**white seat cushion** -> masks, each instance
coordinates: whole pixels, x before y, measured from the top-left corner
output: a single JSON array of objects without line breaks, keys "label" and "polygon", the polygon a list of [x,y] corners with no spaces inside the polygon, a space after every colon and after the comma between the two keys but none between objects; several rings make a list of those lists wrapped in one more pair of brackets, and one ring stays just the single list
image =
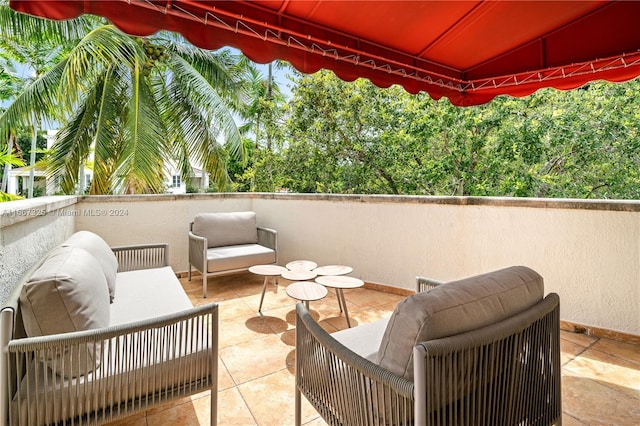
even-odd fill
[{"label": "white seat cushion", "polygon": [[276,262],[276,254],[272,249],[256,244],[243,244],[221,247],[211,248],[207,250],[207,268],[208,272],[218,272],[231,270],[248,268],[254,265],[265,264],[270,264]]},{"label": "white seat cushion", "polygon": [[111,310],[111,320],[109,325],[117,325],[154,318],[158,316],[182,311],[193,307],[171,267],[167,267],[123,272],[118,273],[116,278],[118,290],[118,296],[110,306]]},{"label": "white seat cushion", "polygon": [[376,362],[378,350],[388,323],[390,318],[386,318],[380,320],[339,331],[331,334],[336,340],[360,356],[367,359],[372,362]]}]

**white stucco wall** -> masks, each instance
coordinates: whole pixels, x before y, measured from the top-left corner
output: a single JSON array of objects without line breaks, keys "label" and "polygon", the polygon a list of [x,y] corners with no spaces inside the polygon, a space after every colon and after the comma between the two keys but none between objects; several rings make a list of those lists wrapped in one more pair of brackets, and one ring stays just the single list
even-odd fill
[{"label": "white stucco wall", "polygon": [[76,197],[41,197],[32,199],[4,203],[0,203],[0,299],[3,303],[16,284],[29,268],[42,256],[73,233],[75,226],[75,218],[68,213],[75,210]]},{"label": "white stucco wall", "polygon": [[[444,280],[451,280],[517,264],[529,266],[544,276],[546,291],[561,295],[561,319],[589,326],[640,335],[640,202],[585,202],[573,200],[537,200],[481,198],[299,195],[292,194],[189,194],[183,195],[109,197],[78,197],[78,205],[66,207],[75,211],[75,230],[86,229],[98,233],[111,245],[167,241],[170,245],[170,263],[177,272],[187,271],[187,233],[190,221],[200,212],[253,210],[257,212],[259,225],[278,229],[280,264],[299,258],[312,259],[321,264],[348,264],[354,268],[353,274],[367,281],[412,290],[416,275],[425,275]],[[18,251],[33,250],[26,241],[42,239],[56,226],[66,229],[59,235],[66,235],[71,224],[42,223],[44,230],[38,230],[34,236],[20,239],[11,248]]]}]

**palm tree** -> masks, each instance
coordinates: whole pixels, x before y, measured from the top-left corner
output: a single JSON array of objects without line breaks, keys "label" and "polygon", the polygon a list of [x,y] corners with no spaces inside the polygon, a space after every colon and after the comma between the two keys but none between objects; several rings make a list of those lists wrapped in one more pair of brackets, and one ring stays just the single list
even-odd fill
[{"label": "palm tree", "polygon": [[[267,79],[257,69],[252,69],[249,78],[246,82],[249,94],[249,98],[240,112],[242,117],[245,121],[240,130],[242,134],[247,135],[252,134],[253,138],[253,172],[250,187],[251,191],[255,190],[256,161],[258,160],[261,142],[263,139],[268,152],[272,152],[275,129],[279,128],[277,123],[282,107],[286,100],[279,87],[273,80],[273,63],[268,63]],[[274,65],[279,69],[287,68],[287,64],[278,60]]]},{"label": "palm tree", "polygon": [[228,179],[225,169],[225,155],[245,156],[243,146],[231,110],[239,107],[240,83],[248,68],[240,57],[225,51],[213,52],[194,47],[176,35],[165,33],[143,38],[126,35],[111,25],[103,24],[88,32],[61,61],[45,72],[22,92],[0,117],[0,129],[6,138],[11,127],[27,121],[33,113],[40,119],[54,119],[61,123],[49,162],[49,174],[62,176],[62,190],[71,194],[78,184],[79,171],[92,152],[94,156],[94,174],[90,190],[91,194],[164,192],[164,167],[168,160],[176,160],[187,177],[191,162],[202,164],[215,182],[222,186]]}]

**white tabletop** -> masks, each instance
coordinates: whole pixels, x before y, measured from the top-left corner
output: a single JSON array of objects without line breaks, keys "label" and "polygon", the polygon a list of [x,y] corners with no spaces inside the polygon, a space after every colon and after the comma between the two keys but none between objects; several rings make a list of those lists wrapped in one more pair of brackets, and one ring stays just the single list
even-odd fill
[{"label": "white tabletop", "polygon": [[353,268],[349,266],[341,265],[327,265],[318,267],[313,270],[315,272],[319,275],[333,275],[335,276],[348,274],[352,272]]},{"label": "white tabletop", "polygon": [[348,276],[319,276],[314,280],[318,283],[323,285],[327,287],[345,289],[362,287],[365,283],[363,281],[357,278]]},{"label": "white tabletop", "polygon": [[296,281],[302,281],[314,279],[317,275],[317,272],[301,269],[296,269],[294,270],[286,270],[281,273],[282,277],[289,280]]},{"label": "white tabletop", "polygon": [[284,267],[276,265],[254,265],[249,268],[249,271],[253,273],[258,275],[273,276],[277,276],[288,270]]},{"label": "white tabletop", "polygon": [[301,282],[296,282],[289,284],[286,288],[286,293],[291,297],[298,300],[305,301],[310,301],[319,300],[327,296],[328,292],[325,287],[316,283],[308,281],[303,281]]},{"label": "white tabletop", "polygon": [[312,270],[317,267],[317,263],[314,262],[309,260],[296,260],[290,262],[286,264],[286,268],[290,269],[291,270],[308,270],[306,271]]}]

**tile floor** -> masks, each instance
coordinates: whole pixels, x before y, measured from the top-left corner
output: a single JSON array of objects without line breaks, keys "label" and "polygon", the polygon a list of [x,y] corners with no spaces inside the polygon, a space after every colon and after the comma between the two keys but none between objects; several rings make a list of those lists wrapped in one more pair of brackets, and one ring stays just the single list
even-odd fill
[{"label": "tile floor", "polygon": [[[181,280],[194,305],[216,301],[220,304],[218,425],[294,425],[294,412],[295,302],[286,295],[284,288],[288,282],[282,279],[277,294],[273,285],[269,286],[265,297],[262,317],[257,312],[263,279],[247,272],[224,277],[209,278],[209,299],[202,299],[201,279],[195,276],[190,283],[185,277]],[[640,425],[640,346],[563,331],[561,337],[563,374],[562,389],[563,425]],[[210,399],[208,393],[201,393],[110,424],[114,426],[209,425]],[[345,291],[352,325],[369,322],[390,315],[401,296],[363,288]],[[311,302],[311,309],[319,316],[320,322],[328,331],[346,328],[344,316],[340,314],[335,293],[331,292],[323,301]],[[303,422],[308,425],[321,425],[325,424],[312,407],[303,401]]]}]

